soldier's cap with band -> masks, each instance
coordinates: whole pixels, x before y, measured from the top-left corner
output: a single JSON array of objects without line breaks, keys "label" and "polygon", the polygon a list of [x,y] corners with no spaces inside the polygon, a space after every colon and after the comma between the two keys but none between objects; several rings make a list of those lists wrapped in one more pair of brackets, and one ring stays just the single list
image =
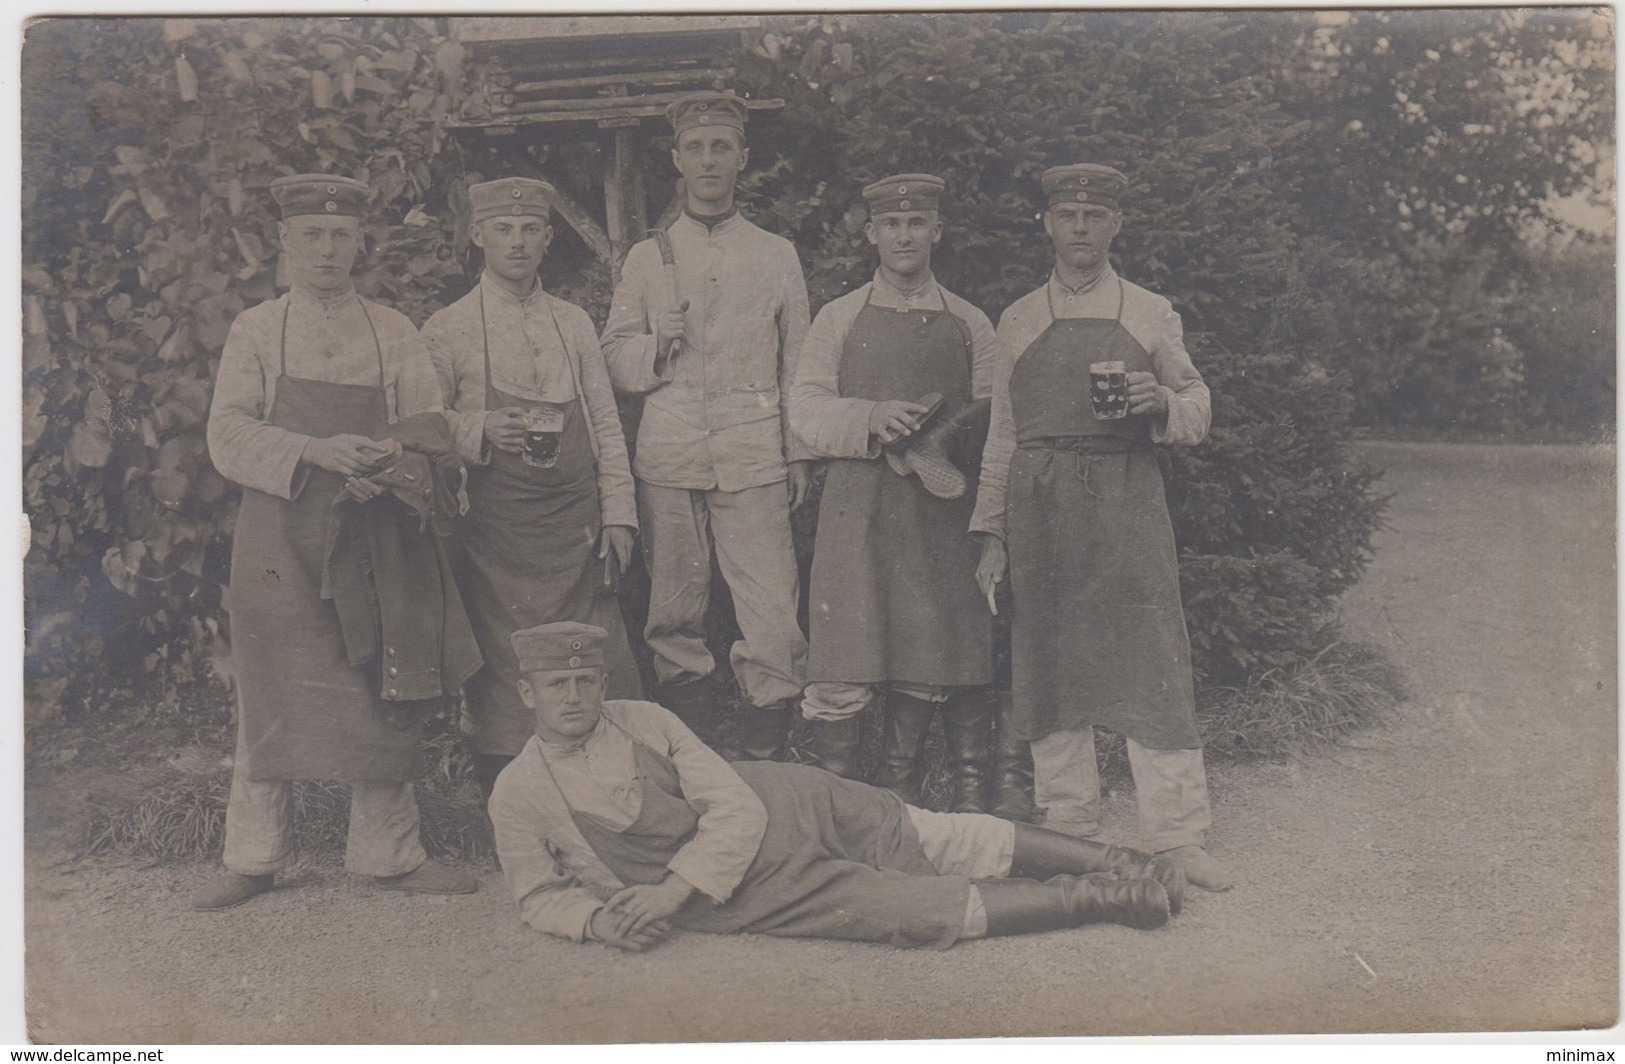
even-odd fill
[{"label": "soldier's cap with band", "polygon": [[708,91],[688,94],[674,101],[668,106],[666,114],[675,135],[679,136],[690,129],[705,126],[726,126],[744,133],[747,116],[746,102],[734,93],[728,92]]},{"label": "soldier's cap with band", "polygon": [[1129,184],[1127,176],[1113,167],[1096,164],[1083,163],[1053,167],[1043,172],[1040,180],[1050,208],[1062,203],[1084,203],[1103,206],[1115,210],[1120,208]]},{"label": "soldier's cap with band", "polygon": [[871,217],[884,213],[938,210],[945,190],[945,181],[929,174],[910,173],[890,176],[863,187],[862,196],[868,204]]},{"label": "soldier's cap with band", "polygon": [[604,646],[608,633],[603,628],[579,622],[567,621],[547,624],[514,632],[511,637],[511,644],[517,656],[521,673],[570,670],[584,668],[602,668],[605,664]]},{"label": "soldier's cap with band", "polygon": [[363,217],[370,192],[369,185],[354,179],[335,175],[315,174],[301,174],[274,179],[269,186],[269,190],[279,209],[282,219],[307,215]]},{"label": "soldier's cap with band", "polygon": [[515,217],[532,216],[546,219],[550,218],[556,190],[551,184],[543,180],[519,177],[508,177],[472,185],[467,189],[475,224],[496,217]]}]

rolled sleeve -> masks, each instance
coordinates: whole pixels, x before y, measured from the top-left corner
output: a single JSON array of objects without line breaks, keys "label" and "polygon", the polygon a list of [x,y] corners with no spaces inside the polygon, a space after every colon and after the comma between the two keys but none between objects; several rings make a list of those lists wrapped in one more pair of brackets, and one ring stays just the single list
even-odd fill
[{"label": "rolled sleeve", "polygon": [[536,832],[540,817],[500,791],[492,797],[489,810],[504,875],[518,904],[523,922],[539,931],[578,942],[586,940],[591,918],[602,906],[601,902],[562,867],[547,839]]},{"label": "rolled sleeve", "polygon": [[982,458],[978,492],[969,531],[989,534],[1004,540],[1006,524],[1006,504],[1010,463],[1015,450],[1016,432],[1010,397],[1009,386],[1015,355],[1001,338],[992,376],[990,424]]},{"label": "rolled sleeve", "polygon": [[1169,305],[1164,307],[1152,356],[1158,382],[1170,391],[1167,414],[1153,419],[1152,436],[1154,443],[1170,445],[1193,445],[1204,441],[1209,430],[1211,418],[1211,395],[1184,346],[1181,317]]},{"label": "rolled sleeve", "polygon": [[304,479],[298,475],[301,456],[312,438],[274,426],[266,419],[274,396],[271,374],[264,360],[265,346],[262,331],[256,327],[254,311],[239,316],[228,333],[214,389],[206,435],[210,458],[221,475],[242,486],[285,499],[293,499]]},{"label": "rolled sleeve", "polygon": [[615,391],[636,394],[648,393],[671,380],[670,366],[663,375],[656,371],[656,338],[652,331],[651,311],[659,302],[651,294],[658,292],[658,272],[661,268],[654,240],[634,245],[623,266],[620,283],[616,286],[602,338],[601,347]]},{"label": "rolled sleeve", "polygon": [[839,374],[846,338],[857,315],[852,309],[852,295],[823,306],[807,332],[802,345],[794,383],[790,390],[789,418],[793,431],[813,458],[862,459],[878,457],[880,450],[868,428],[876,400],[841,397],[839,390]]},{"label": "rolled sleeve", "polygon": [[668,861],[668,869],[718,904],[725,903],[739,886],[758,852],[768,819],[764,804],[729,764],[692,734],[674,715],[662,710],[661,728],[668,742],[668,754],[676,767],[684,799],[700,815],[694,836]]}]

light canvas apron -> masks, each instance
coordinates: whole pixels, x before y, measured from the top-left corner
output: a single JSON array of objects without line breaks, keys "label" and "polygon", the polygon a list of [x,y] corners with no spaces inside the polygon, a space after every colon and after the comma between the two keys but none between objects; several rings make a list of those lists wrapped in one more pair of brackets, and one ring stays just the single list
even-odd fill
[{"label": "light canvas apron", "polygon": [[[594,624],[610,633],[605,649],[610,699],[641,699],[641,680],[627,641],[616,595],[602,584],[603,561],[596,556],[602,513],[587,415],[578,391],[577,398],[559,405],[565,418],[556,462],[550,469],[526,465],[521,456],[493,448],[489,465],[469,467],[469,509],[459,525],[460,546],[452,551],[457,578],[485,665],[464,687],[469,704],[467,726],[476,753],[516,756],[534,732],[534,716],[518,696],[519,666],[509,638],[514,631],[563,620]],[[482,290],[481,317],[487,411],[536,404],[497,388],[493,382]],[[561,331],[559,337],[563,358],[570,356]]]},{"label": "light canvas apron", "polygon": [[[822,495],[810,589],[809,680],[857,683],[898,682],[946,686],[972,686],[990,683],[992,626],[974,576],[981,547],[967,532],[976,494],[974,482],[960,499],[946,500],[931,495],[916,477],[898,476],[883,460],[832,460]],[[839,376],[841,397],[881,400],[913,400],[934,391],[946,398],[939,417],[946,418],[970,401],[971,340],[963,325],[946,310],[889,310],[865,302],[846,338]]]},{"label": "light canvas apron", "polygon": [[[290,501],[245,487],[233,534],[231,600],[232,644],[251,779],[412,779],[420,770],[420,730],[395,726],[390,705],[377,698],[369,666],[350,666],[336,607],[320,597],[328,536],[344,475],[306,466],[307,479],[297,497]],[[269,424],[318,439],[346,433],[369,436],[388,423],[389,413],[381,346],[374,327],[373,338],[378,360],[378,386],[333,383],[288,376],[286,363],[288,309],[285,305],[279,347],[279,371]]]},{"label": "light canvas apron", "polygon": [[1018,444],[1010,466],[1007,530],[1012,598],[1012,723],[1020,739],[1039,739],[1056,730],[1102,725],[1157,750],[1198,748],[1189,644],[1179,592],[1177,554],[1158,460],[1152,449],[1149,417],[1096,420],[1088,399],[1090,363],[1122,360],[1128,372],[1155,370],[1150,356],[1121,324],[1121,287],[1117,318],[1056,319],[1033,341],[1014,364],[1009,388]]}]

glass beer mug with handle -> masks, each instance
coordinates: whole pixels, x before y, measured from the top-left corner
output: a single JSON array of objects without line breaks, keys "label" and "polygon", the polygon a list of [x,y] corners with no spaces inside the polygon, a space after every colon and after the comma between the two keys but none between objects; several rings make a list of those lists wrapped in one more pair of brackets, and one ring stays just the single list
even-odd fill
[{"label": "glass beer mug with handle", "polygon": [[522,416],[526,427],[522,447],[522,459],[525,465],[538,468],[551,468],[557,463],[564,424],[563,410],[549,404],[524,409]]},{"label": "glass beer mug with handle", "polygon": [[1123,361],[1105,361],[1091,364],[1089,372],[1090,383],[1089,394],[1092,411],[1096,419],[1107,420],[1121,419],[1127,416],[1129,403],[1126,367]]}]

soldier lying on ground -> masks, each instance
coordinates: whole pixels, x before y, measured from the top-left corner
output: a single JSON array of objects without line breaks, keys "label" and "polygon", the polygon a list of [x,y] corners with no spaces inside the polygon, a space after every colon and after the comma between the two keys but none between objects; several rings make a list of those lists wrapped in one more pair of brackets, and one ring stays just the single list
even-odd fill
[{"label": "soldier lying on ground", "polygon": [[537,929],[577,941],[598,940],[622,949],[643,950],[677,929],[845,939],[945,948],[962,939],[1015,934],[1108,922],[1146,929],[1161,927],[1180,906],[1185,883],[1179,868],[1164,860],[978,814],[940,814],[905,805],[894,793],[807,766],[772,762],[728,763],[698,740],[675,715],[649,702],[605,701],[604,630],[573,621],[516,631],[512,641],[521,666],[520,696],[534,710],[536,734],[498,779],[490,806],[499,856],[524,920]]}]

